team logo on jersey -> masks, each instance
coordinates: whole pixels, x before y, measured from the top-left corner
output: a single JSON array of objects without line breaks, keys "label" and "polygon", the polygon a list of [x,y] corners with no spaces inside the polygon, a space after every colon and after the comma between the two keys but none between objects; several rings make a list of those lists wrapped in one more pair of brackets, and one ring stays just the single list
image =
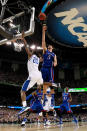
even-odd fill
[{"label": "team logo on jersey", "polygon": [[84,1],[83,3],[81,0],[75,1],[77,0],[73,0],[69,2],[70,1],[66,0],[64,3],[59,5],[55,8],[49,13],[47,22],[48,28],[48,33],[51,39],[58,43],[60,43],[64,45],[75,47],[80,47],[85,46],[83,47],[87,46],[87,15],[86,11],[87,7],[87,1],[85,0]]}]

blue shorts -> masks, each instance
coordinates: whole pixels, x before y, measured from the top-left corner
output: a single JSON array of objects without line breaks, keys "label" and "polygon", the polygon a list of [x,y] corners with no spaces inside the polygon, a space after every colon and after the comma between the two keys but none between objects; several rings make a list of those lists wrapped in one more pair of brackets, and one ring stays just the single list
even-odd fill
[{"label": "blue shorts", "polygon": [[70,113],[72,113],[72,111],[69,103],[67,102],[68,103],[64,103],[60,105],[60,110],[63,112],[65,110]]},{"label": "blue shorts", "polygon": [[41,113],[39,112],[43,111],[43,107],[39,100],[37,100],[32,104],[33,105],[29,108],[33,110],[31,111],[34,111],[38,113]]},{"label": "blue shorts", "polygon": [[54,82],[54,70],[51,66],[51,68],[43,67],[41,69],[43,81],[46,82]]}]

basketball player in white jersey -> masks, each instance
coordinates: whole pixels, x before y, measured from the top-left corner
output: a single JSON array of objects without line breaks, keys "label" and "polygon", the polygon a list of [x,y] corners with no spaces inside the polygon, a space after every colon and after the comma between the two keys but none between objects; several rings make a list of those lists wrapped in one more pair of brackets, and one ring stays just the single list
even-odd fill
[{"label": "basketball player in white jersey", "polygon": [[28,59],[27,66],[29,75],[27,79],[24,83],[21,90],[21,95],[22,103],[23,107],[27,107],[26,98],[26,91],[27,91],[37,83],[38,86],[42,85],[43,83],[42,75],[40,71],[38,70],[39,62],[39,57],[38,57],[34,54],[33,53],[33,52],[29,47],[27,44],[27,43],[24,37],[24,31],[22,34],[22,39],[24,43],[25,49],[28,55]]},{"label": "basketball player in white jersey", "polygon": [[48,112],[51,111],[53,112],[54,110],[55,100],[54,99],[54,95],[51,91],[50,86],[47,90],[47,94],[44,96],[43,107],[44,111],[45,109],[46,117],[44,122],[46,122],[43,124],[47,125],[50,125],[50,121],[48,119]]}]

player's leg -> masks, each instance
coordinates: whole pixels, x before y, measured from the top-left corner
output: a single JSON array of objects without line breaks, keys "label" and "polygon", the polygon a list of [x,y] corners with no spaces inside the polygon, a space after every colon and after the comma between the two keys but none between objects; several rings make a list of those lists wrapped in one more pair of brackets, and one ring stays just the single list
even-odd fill
[{"label": "player's leg", "polygon": [[41,112],[39,113],[38,114],[38,125],[42,124],[41,123],[42,117],[43,117],[43,113]]},{"label": "player's leg", "polygon": [[48,102],[50,101],[45,101],[44,104],[43,108],[45,112],[44,121],[44,125],[50,125],[49,116],[48,118],[48,113],[50,110],[51,103]]},{"label": "player's leg", "polygon": [[[27,106],[26,99],[26,92],[31,88],[35,85],[33,84],[36,84],[36,74],[32,73],[29,77],[24,83],[21,90],[21,98],[23,107],[26,107]],[[31,79],[30,80],[30,78],[31,78]]]},{"label": "player's leg", "polygon": [[27,120],[26,116],[22,121],[21,125],[22,127],[26,125]]},{"label": "player's leg", "polygon": [[46,125],[50,125],[51,124],[49,120],[49,111],[47,111],[46,114],[46,118],[47,122],[46,120]]},{"label": "player's leg", "polygon": [[36,107],[36,111],[38,114],[38,125],[42,124],[41,123],[41,119],[43,118],[43,113],[42,113],[44,110],[42,105],[41,102],[38,102]]},{"label": "player's leg", "polygon": [[21,91],[21,98],[23,107],[26,107],[27,106],[26,99],[26,92],[30,82],[30,80],[26,80],[23,85]]},{"label": "player's leg", "polygon": [[64,110],[64,104],[61,104],[59,110],[58,108],[57,114],[59,117],[59,124],[63,124],[62,118],[62,114]]},{"label": "player's leg", "polygon": [[55,105],[55,94],[54,89],[55,88],[51,87],[51,107],[54,107]]},{"label": "player's leg", "polygon": [[21,123],[21,126],[25,126],[27,121],[27,119],[29,116],[31,112],[31,107],[26,113],[26,117],[24,117]]},{"label": "player's leg", "polygon": [[48,119],[48,111],[45,110],[43,113],[43,116],[44,126],[49,125],[50,125],[50,121]]},{"label": "player's leg", "polygon": [[46,111],[44,111],[43,114],[43,119],[44,125],[46,125],[47,119],[46,115]]},{"label": "player's leg", "polygon": [[77,125],[78,121],[74,115],[72,110],[71,109],[69,102],[68,104],[67,102],[65,107],[67,112],[68,113],[72,116],[75,123],[76,123]]}]

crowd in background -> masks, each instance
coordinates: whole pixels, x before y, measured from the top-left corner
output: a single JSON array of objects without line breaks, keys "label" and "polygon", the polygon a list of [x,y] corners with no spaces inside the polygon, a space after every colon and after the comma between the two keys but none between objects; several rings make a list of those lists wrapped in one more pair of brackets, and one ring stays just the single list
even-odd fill
[{"label": "crowd in background", "polygon": [[[12,123],[17,124],[21,123],[22,120],[25,116],[25,114],[22,114],[22,115],[18,117],[16,116],[19,110],[6,108],[7,107],[0,107],[0,123],[4,123],[2,124],[6,123],[11,124]],[[82,113],[77,110],[76,112],[75,110],[75,115],[78,119],[78,121],[83,121],[81,122],[86,121],[87,121],[87,109],[84,113],[84,110],[83,113]],[[38,119],[38,114],[35,113],[31,113],[29,117],[27,117],[28,119],[27,123],[37,123]],[[59,117],[57,116],[53,116],[50,112],[49,117],[50,122],[56,123],[56,125],[58,121],[59,123]],[[71,122],[73,120],[71,116],[70,116],[65,113],[64,113],[63,117],[63,121],[66,122]],[[41,119],[41,122],[43,122],[43,116]]]}]

